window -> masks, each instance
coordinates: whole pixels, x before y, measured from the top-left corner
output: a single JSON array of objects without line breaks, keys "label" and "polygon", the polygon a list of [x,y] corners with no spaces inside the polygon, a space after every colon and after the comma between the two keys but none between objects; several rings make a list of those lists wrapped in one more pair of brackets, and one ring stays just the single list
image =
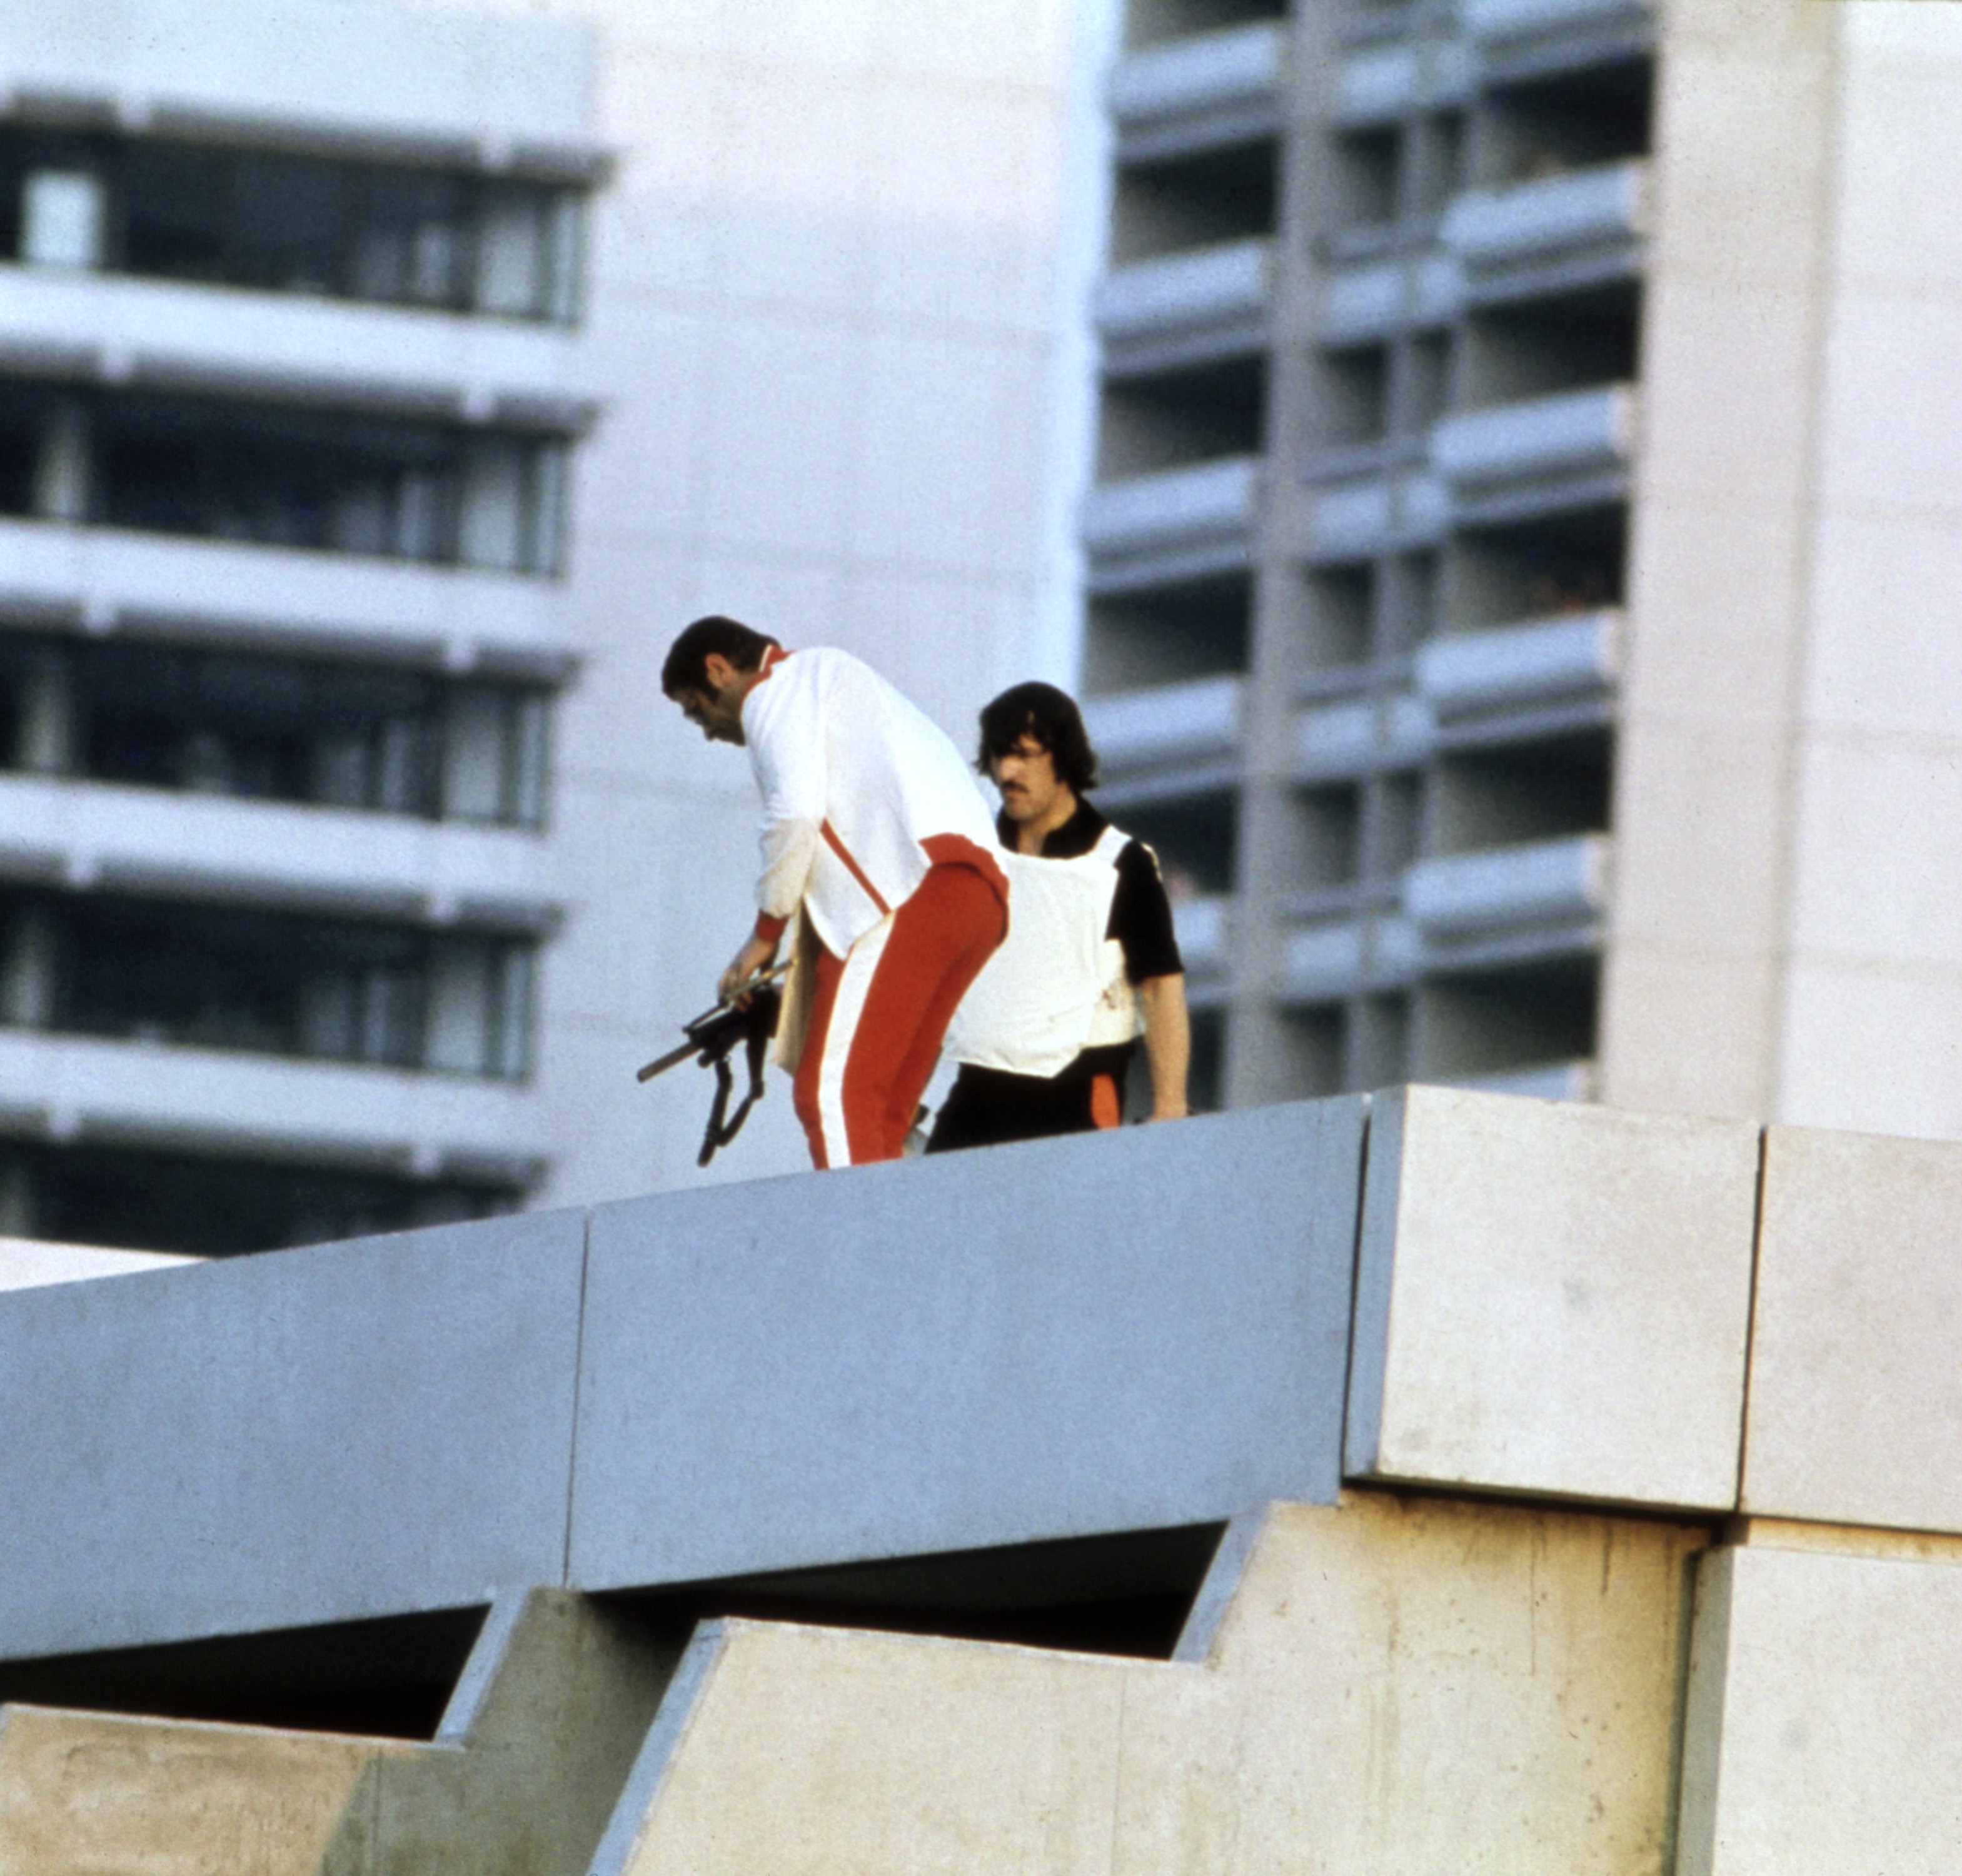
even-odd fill
[{"label": "window", "polygon": [[8,766],[134,786],[535,828],[545,820],[549,695],[535,686],[439,678],[421,672],[149,643],[0,634],[0,761]]},{"label": "window", "polygon": [[517,1081],[529,1072],[533,949],[532,940],[248,908],[98,894],[22,893],[1,900],[0,1010],[15,1025],[119,1040]]},{"label": "window", "polygon": [[388,167],[249,149],[37,132],[0,128],[0,254],[39,265],[101,268],[152,277],[560,322],[575,316],[581,194],[570,186],[512,181],[433,168]]}]

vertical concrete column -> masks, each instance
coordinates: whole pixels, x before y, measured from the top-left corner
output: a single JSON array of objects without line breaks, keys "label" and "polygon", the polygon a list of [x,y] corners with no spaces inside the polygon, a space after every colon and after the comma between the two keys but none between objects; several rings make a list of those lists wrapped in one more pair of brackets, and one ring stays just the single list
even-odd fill
[{"label": "vertical concrete column", "polygon": [[28,665],[22,687],[18,750],[19,767],[30,773],[56,775],[69,773],[72,760],[74,733],[73,689],[70,661],[60,646],[48,646]]},{"label": "vertical concrete column", "polygon": [[19,911],[7,933],[4,960],[0,962],[0,1021],[11,1027],[44,1029],[52,1020],[54,988],[56,935],[52,918],[46,906],[31,904]]}]

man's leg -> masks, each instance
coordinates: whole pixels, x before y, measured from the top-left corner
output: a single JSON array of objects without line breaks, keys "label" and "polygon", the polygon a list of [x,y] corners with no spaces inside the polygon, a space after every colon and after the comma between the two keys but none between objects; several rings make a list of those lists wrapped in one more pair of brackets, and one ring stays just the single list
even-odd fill
[{"label": "man's leg", "polygon": [[1005,933],[1005,913],[998,894],[979,872],[962,864],[935,865],[903,906],[859,940],[837,968],[829,996],[821,959],[810,1033],[797,1075],[797,1101],[819,1166],[835,1166],[897,1158],[956,1006]]}]

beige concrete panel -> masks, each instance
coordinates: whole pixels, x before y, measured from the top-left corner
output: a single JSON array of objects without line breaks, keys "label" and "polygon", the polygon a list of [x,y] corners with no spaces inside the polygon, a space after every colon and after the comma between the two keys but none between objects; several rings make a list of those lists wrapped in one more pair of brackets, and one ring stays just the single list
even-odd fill
[{"label": "beige concrete panel", "polygon": [[1680,721],[1721,722],[1730,730],[1781,727],[1789,714],[1790,670],[1795,660],[1807,551],[1804,512],[1797,503],[1759,502],[1749,481],[1724,489],[1670,481],[1670,439],[1656,429],[1657,454],[1641,465],[1633,523],[1631,596],[1623,693],[1633,714]]},{"label": "beige concrete panel", "polygon": [[1807,450],[1818,321],[1816,299],[1811,288],[1716,278],[1685,269],[1659,274],[1645,298],[1642,370],[1642,478],[1644,486],[1717,491],[1776,513],[1803,497],[1810,472]]},{"label": "beige concrete panel", "polygon": [[1414,1086],[1379,1098],[1372,1114],[1344,1462],[1350,1477],[1722,1510],[1735,1504],[1757,1170],[1757,1132],[1749,1124]]},{"label": "beige concrete panel", "polygon": [[1813,957],[1797,958],[1788,970],[1780,1025],[1781,1051],[1772,1114],[1797,1124],[1923,1139],[1962,1139],[1962,974],[1948,970]]},{"label": "beige concrete panel", "polygon": [[1702,1561],[1697,1590],[1696,1641],[1687,1718],[1678,1876],[1946,1876],[1962,1859],[1962,1566],[1761,1548],[1756,1545],[1714,1552]]},{"label": "beige concrete panel", "polygon": [[1786,737],[1782,730],[1676,719],[1642,714],[1625,723],[1618,745],[1613,820],[1616,842],[1610,889],[1610,924],[1613,936],[1740,956],[1762,953],[1782,938],[1781,852],[1788,795]]},{"label": "beige concrete panel", "polygon": [[428,1750],[397,1742],[11,1706],[0,1708],[0,1876],[316,1876],[332,1839],[366,1838],[363,1820],[347,1816],[366,1770],[379,1759],[407,1757]]},{"label": "beige concrete panel", "polygon": [[936,1640],[733,1623],[696,1697],[623,1871],[634,1876],[851,1871],[857,1876],[999,1869],[1101,1876],[1269,1876],[1315,1869],[1353,1876],[1659,1876],[1666,1869],[1688,1557],[1705,1534],[1655,1522],[1356,1494],[1337,1507],[1272,1507],[1209,1660],[1203,1665],[1136,1663]]},{"label": "beige concrete panel", "polygon": [[1791,5],[1787,0],[1665,0],[1662,9],[1664,34],[1670,50],[1753,55],[1765,59],[1788,61],[1796,57],[1822,57],[1829,53],[1836,31],[1829,8]]},{"label": "beige concrete panel", "polygon": [[1955,370],[1954,340],[1962,296],[1951,290],[1936,296],[1842,289],[1835,296],[1827,348],[1820,453],[1820,492],[1826,500],[1886,503],[1923,513],[1938,512],[1962,520],[1962,375]]},{"label": "beige concrete panel", "polygon": [[[1817,263],[1833,100],[1828,48],[1809,34],[1794,43],[1772,32],[1764,43],[1673,43],[1662,64],[1655,165],[1657,232],[1652,245],[1654,279],[1681,274],[1804,288]],[[1811,14],[1829,20],[1828,8],[1785,6],[1751,9],[1765,20]]]},{"label": "beige concrete panel", "polygon": [[1962,609],[1962,520],[1840,508],[1822,514],[1816,534],[1812,576],[1813,630],[1808,651],[1804,711],[1807,721],[1817,727],[1941,739],[1954,737],[1962,720],[1962,636],[1953,626]]},{"label": "beige concrete panel", "polygon": [[1597,1098],[1609,1107],[1756,1119],[1769,1110],[1772,1095],[1771,1047],[1778,1002],[1777,972],[1768,957],[1712,954],[1654,940],[1621,939],[1612,944],[1604,960],[1596,1052]]},{"label": "beige concrete panel", "polygon": [[1793,943],[1798,951],[1902,966],[1932,966],[1962,971],[1962,845],[1954,837],[1962,823],[1962,738],[1944,741],[1815,733],[1807,743],[1802,766],[1791,897]]},{"label": "beige concrete panel", "polygon": [[1955,1325],[1962,1318],[1962,1146],[1775,1127],[1767,1133],[1743,1506],[1753,1514],[1826,1522],[1962,1532],[1962,1370],[1957,1370]]},{"label": "beige concrete panel", "polygon": [[626,1874],[832,1876],[836,1871],[913,1876],[989,1869],[1103,1873],[1110,1867],[1120,1731],[1127,1669],[1121,1663],[963,1642],[730,1622],[723,1651],[700,1693],[686,1733],[625,1868]]}]

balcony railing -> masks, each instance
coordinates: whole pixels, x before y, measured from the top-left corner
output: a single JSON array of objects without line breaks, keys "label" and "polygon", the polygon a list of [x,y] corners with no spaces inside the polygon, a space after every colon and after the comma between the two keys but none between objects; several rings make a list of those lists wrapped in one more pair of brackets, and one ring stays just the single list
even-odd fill
[{"label": "balcony railing", "polygon": [[1251,534],[1256,519],[1260,488],[1260,459],[1250,456],[1229,458],[1188,468],[1164,471],[1099,486],[1091,491],[1082,510],[1082,539],[1089,552],[1109,557],[1242,540]]},{"label": "balcony railing", "polygon": [[1612,385],[1453,415],[1441,420],[1432,430],[1430,455],[1433,467],[1452,485],[1487,484],[1618,468],[1628,464],[1634,452],[1639,406],[1636,391],[1631,385]]},{"label": "balcony railing", "polygon": [[1646,223],[1647,165],[1638,160],[1518,184],[1501,190],[1468,193],[1456,198],[1443,219],[1440,233],[1445,245],[1471,265],[1491,265],[1558,249],[1634,240],[1643,233]]},{"label": "balcony railing", "polygon": [[1261,319],[1267,311],[1272,291],[1272,242],[1253,238],[1117,269],[1107,276],[1097,289],[1094,305],[1095,322],[1107,340],[1124,341],[1170,335]]},{"label": "balcony railing", "polygon": [[1580,1059],[1519,1067],[1472,1075],[1437,1078],[1443,1085],[1483,1091],[1561,1101],[1587,1101],[1595,1098],[1596,1066],[1590,1060]]},{"label": "balcony railing", "polygon": [[1491,42],[1563,31],[1579,31],[1634,21],[1647,23],[1654,15],[1645,0],[1459,0],[1459,14],[1468,36],[1475,41]]},{"label": "balcony railing", "polygon": [[1448,516],[1448,495],[1442,483],[1433,475],[1422,472],[1336,486],[1318,491],[1313,497],[1309,520],[1312,549],[1320,557],[1375,551],[1395,539],[1426,539],[1442,531]]},{"label": "balcony railing", "polygon": [[1175,903],[1173,907],[1174,930],[1186,974],[1191,976],[1212,976],[1223,973],[1226,966],[1229,910],[1229,900],[1222,895],[1196,898]]},{"label": "balcony railing", "polygon": [[560,583],[471,569],[434,567],[236,542],[174,539],[109,529],[0,518],[0,558],[14,602],[109,626],[122,619],[165,617],[223,629],[232,625],[263,643],[289,631],[297,641],[351,633],[416,662],[443,662],[460,671],[481,660],[563,675],[574,660]]},{"label": "balcony railing", "polygon": [[299,805],[0,774],[0,873],[15,877],[56,877],[76,886],[124,882],[177,893],[200,893],[264,906],[336,906],[417,920],[487,917],[502,927],[544,931],[558,919],[545,847],[527,833]]},{"label": "balcony railing", "polygon": [[1122,129],[1130,130],[1220,112],[1275,107],[1280,94],[1285,50],[1284,28],[1277,23],[1262,23],[1189,37],[1131,53],[1117,63],[1106,88],[1107,107]]},{"label": "balcony railing", "polygon": [[1440,717],[1452,717],[1491,708],[1513,707],[1596,692],[1612,686],[1618,674],[1619,611],[1610,609],[1566,618],[1433,639],[1419,648],[1414,663],[1417,689]]},{"label": "balcony railing", "polygon": [[1466,937],[1526,925],[1571,923],[1595,919],[1606,909],[1612,842],[1605,835],[1586,835],[1417,861],[1404,871],[1402,890],[1404,909],[1427,937]]},{"label": "balcony railing", "polygon": [[1104,767],[1114,771],[1230,756],[1240,746],[1243,680],[1227,676],[1098,698],[1084,705],[1084,717],[1094,748]]}]

